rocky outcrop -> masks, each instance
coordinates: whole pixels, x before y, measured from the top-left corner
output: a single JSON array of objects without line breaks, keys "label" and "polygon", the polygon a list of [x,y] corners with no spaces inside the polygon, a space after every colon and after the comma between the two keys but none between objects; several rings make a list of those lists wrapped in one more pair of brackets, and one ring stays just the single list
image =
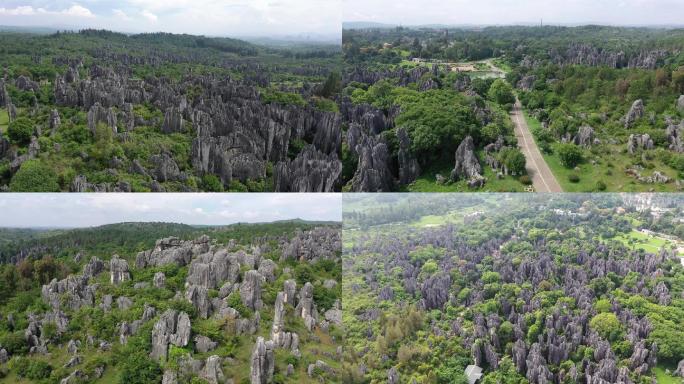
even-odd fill
[{"label": "rocky outcrop", "polygon": [[517,82],[516,87],[524,91],[531,91],[537,79],[536,76],[532,75],[527,75]]},{"label": "rocky outcrop", "polygon": [[676,103],[676,107],[680,112],[684,113],[684,95],[680,95]]},{"label": "rocky outcrop", "polygon": [[183,347],[187,346],[190,339],[191,329],[190,319],[187,313],[169,309],[161,315],[160,319],[155,324],[152,331],[152,350],[150,355],[153,359],[165,361],[167,357],[169,344],[172,344],[179,347]]},{"label": "rocky outcrop", "polygon": [[639,150],[648,150],[653,149],[654,145],[653,141],[648,134],[630,134],[627,145],[628,153],[633,154]]},{"label": "rocky outcrop", "polygon": [[51,111],[51,112],[48,125],[51,131],[51,135],[54,135],[60,126],[61,125],[61,121],[59,113],[56,108]]},{"label": "rocky outcrop", "polygon": [[261,286],[263,277],[255,270],[250,270],[245,273],[239,289],[241,298],[244,305],[253,310],[259,310],[263,305],[261,298]]},{"label": "rocky outcrop", "polygon": [[176,107],[172,107],[165,112],[164,120],[162,126],[162,132],[167,134],[172,133],[182,132],[184,123],[182,114],[180,110]]},{"label": "rocky outcrop", "polygon": [[127,280],[130,280],[130,275],[127,261],[123,259],[120,259],[118,255],[113,255],[110,261],[110,282],[115,285],[117,285]]},{"label": "rocky outcrop", "polygon": [[205,336],[201,335],[196,335],[194,338],[194,342],[195,350],[200,353],[205,353],[215,349],[218,345],[218,343],[213,341],[209,338]]},{"label": "rocky outcrop", "polygon": [[178,181],[182,179],[182,174],[175,160],[168,154],[164,152],[158,155],[154,155],[150,157],[150,161],[155,167],[152,172],[152,176],[157,180],[161,182],[172,181]]},{"label": "rocky outcrop", "polygon": [[299,293],[298,299],[298,303],[295,309],[296,315],[300,317],[304,320],[304,323],[308,330],[311,331],[315,325],[318,317],[318,314],[315,307],[313,299],[313,286],[311,283],[307,282],[302,288]]},{"label": "rocky outcrop", "polygon": [[166,278],[164,273],[162,272],[156,272],[153,278],[153,283],[154,287],[159,288],[164,288],[165,286],[165,282]]},{"label": "rocky outcrop", "polygon": [[325,227],[317,227],[307,231],[297,231],[293,237],[286,243],[282,244],[282,249],[281,260],[293,259],[303,262],[311,262],[321,260],[334,260],[337,256],[337,254],[341,248],[341,234],[339,228]]},{"label": "rocky outcrop", "polygon": [[673,373],[673,375],[684,378],[684,360],[681,360],[678,364],[677,368],[676,369]]},{"label": "rocky outcrop", "polygon": [[179,266],[186,266],[195,256],[205,253],[209,251],[211,244],[210,238],[206,236],[202,236],[194,240],[184,241],[176,237],[170,237],[157,240],[153,249],[137,253],[136,259],[136,268],[157,267],[171,264],[175,264]]},{"label": "rocky outcrop", "polygon": [[585,148],[589,148],[593,144],[594,138],[594,130],[591,126],[585,125],[580,127],[577,133],[573,139],[573,141],[576,145],[581,146]]},{"label": "rocky outcrop", "polygon": [[93,306],[95,303],[95,295],[96,287],[92,285],[88,285],[88,275],[71,275],[60,281],[54,279],[48,284],[42,286],[41,293],[42,299],[55,310],[59,309],[63,303],[68,309],[76,310],[84,306]]},{"label": "rocky outcrop", "polygon": [[355,173],[351,181],[351,190],[355,192],[388,192],[393,190],[394,186],[394,182],[392,174],[390,170],[390,158],[388,149],[386,144],[376,137],[363,134],[357,124],[352,124],[348,131],[348,142],[354,154],[358,155],[358,165]]},{"label": "rocky outcrop", "polygon": [[106,108],[102,106],[98,103],[95,103],[89,110],[87,115],[88,127],[90,131],[94,134],[98,125],[102,123],[106,125],[111,129],[113,133],[117,133],[117,118],[116,114],[112,108]]},{"label": "rocky outcrop", "polygon": [[399,144],[398,158],[399,170],[399,182],[402,184],[409,184],[416,180],[421,171],[417,160],[411,150],[411,142],[407,131],[403,128],[398,128],[396,133]]},{"label": "rocky outcrop", "polygon": [[452,181],[457,181],[463,179],[469,180],[469,184],[474,181],[482,180],[483,179],[481,175],[482,169],[480,164],[474,151],[474,144],[471,136],[467,136],[459,145],[455,153],[455,164],[450,177]]},{"label": "rocky outcrop", "polygon": [[671,121],[668,121],[668,125],[666,129],[666,134],[669,144],[669,149],[674,151],[678,153],[684,153],[684,118],[678,125]]},{"label": "rocky outcrop", "polygon": [[632,126],[634,122],[644,116],[644,105],[642,99],[637,99],[639,100],[634,101],[628,112],[623,119],[625,128],[628,128]]},{"label": "rocky outcrop", "polygon": [[315,146],[311,145],[307,145],[297,156],[293,161],[288,160],[278,163],[274,171],[275,187],[275,192],[331,192],[335,190],[338,184],[342,169],[342,163],[338,158],[336,153],[326,154],[317,150]]},{"label": "rocky outcrop", "polygon": [[265,341],[263,337],[258,337],[252,353],[251,359],[250,380],[251,384],[268,384],[272,382],[275,367],[274,346],[272,341]]}]

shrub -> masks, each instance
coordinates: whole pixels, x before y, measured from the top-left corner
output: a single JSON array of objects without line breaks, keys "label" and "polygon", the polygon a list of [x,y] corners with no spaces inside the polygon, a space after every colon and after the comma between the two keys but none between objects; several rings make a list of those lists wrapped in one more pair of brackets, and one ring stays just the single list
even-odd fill
[{"label": "shrub", "polygon": [[7,334],[0,338],[0,343],[11,355],[15,355],[24,354],[28,352],[28,347],[26,342],[24,338],[24,331],[17,331],[12,333]]},{"label": "shrub", "polygon": [[525,185],[530,185],[532,184],[532,180],[530,176],[528,175],[523,175],[518,178],[519,182]]},{"label": "shrub", "polygon": [[21,117],[11,122],[8,127],[7,133],[11,141],[17,144],[28,144],[34,131],[34,129],[32,121],[24,117]]},{"label": "shrub", "polygon": [[214,175],[210,174],[205,174],[202,178],[202,186],[205,191],[212,192],[223,192],[224,188],[222,183],[218,177]]},{"label": "shrub", "polygon": [[573,183],[578,183],[580,181],[580,177],[576,174],[573,173],[573,174],[568,175],[568,180]]},{"label": "shrub", "polygon": [[568,168],[572,168],[579,164],[582,160],[582,153],[580,148],[574,144],[568,143],[558,144],[557,151],[562,165]]},{"label": "shrub", "polygon": [[18,171],[12,179],[10,183],[10,190],[13,192],[55,192],[59,191],[58,178],[54,171],[38,160],[28,160],[23,163]]},{"label": "shrub", "polygon": [[605,191],[607,187],[607,186],[604,182],[599,180],[599,181],[596,182],[596,190],[601,191]]}]

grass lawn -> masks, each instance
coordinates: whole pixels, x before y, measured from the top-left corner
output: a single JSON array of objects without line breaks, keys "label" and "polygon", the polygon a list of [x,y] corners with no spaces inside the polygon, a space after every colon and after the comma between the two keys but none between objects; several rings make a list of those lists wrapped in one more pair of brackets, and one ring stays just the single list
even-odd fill
[{"label": "grass lawn", "polygon": [[9,115],[6,109],[2,108],[0,108],[0,133],[5,133],[7,129],[9,122]]},{"label": "grass lawn", "polygon": [[[632,165],[633,157],[623,152],[625,145],[615,145],[603,144],[595,147],[594,152],[590,150],[583,150],[584,161],[578,166],[579,170],[569,169],[562,165],[557,154],[550,154],[542,153],[545,160],[561,186],[564,192],[597,192],[597,182],[602,181],[606,186],[605,192],[643,192],[652,190],[656,192],[670,192],[676,190],[674,182],[663,184],[647,184],[638,182],[635,178],[626,174],[625,170]],[[654,166],[652,170],[645,169],[641,172],[643,176],[648,176],[655,170],[659,170],[671,178],[677,178],[677,173],[668,166],[655,159],[649,162]],[[525,113],[525,117],[530,128],[533,131],[541,126],[539,121]],[[578,175],[580,180],[575,183],[569,181],[569,177],[572,173]]]},{"label": "grass lawn", "polygon": [[674,377],[665,373],[665,368],[661,366],[658,366],[653,369],[656,375],[657,383],[660,384],[680,384],[684,382],[684,379],[680,378]]},{"label": "grass lawn", "polygon": [[[449,184],[437,184],[435,175],[439,174],[448,179],[453,168],[453,160],[449,162],[443,161],[436,163],[424,170],[417,180],[410,184],[400,187],[400,191],[405,192],[524,192],[525,186],[512,176],[507,176],[499,180],[489,166],[483,165],[484,176],[487,180],[483,188],[477,189],[469,188],[465,179],[458,182]],[[481,164],[484,164],[482,151],[477,152]]]},{"label": "grass lawn", "polygon": [[658,253],[663,246],[675,246],[673,242],[666,239],[650,236],[636,230],[632,230],[629,234],[616,236],[614,239],[620,241],[628,247],[633,247],[636,249],[642,249],[647,252],[652,253]]}]

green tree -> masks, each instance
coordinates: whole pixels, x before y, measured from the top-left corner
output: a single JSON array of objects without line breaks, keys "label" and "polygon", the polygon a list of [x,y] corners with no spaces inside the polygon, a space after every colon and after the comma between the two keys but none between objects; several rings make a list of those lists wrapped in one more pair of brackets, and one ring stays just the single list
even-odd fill
[{"label": "green tree", "polygon": [[582,160],[582,152],[580,148],[574,144],[570,143],[560,143],[557,148],[557,152],[559,156],[561,164],[568,168],[572,168],[578,165]]},{"label": "green tree", "polygon": [[21,166],[19,170],[10,181],[10,190],[13,192],[56,192],[60,190],[57,176],[53,170],[39,160],[26,160]]},{"label": "green tree", "polygon": [[8,127],[7,134],[11,141],[17,144],[24,145],[29,143],[33,134],[34,130],[32,121],[24,117],[20,117],[10,123]]},{"label": "green tree", "polygon": [[515,96],[512,87],[509,83],[502,79],[496,79],[491,85],[489,89],[488,94],[489,99],[501,105],[509,105],[515,103]]},{"label": "green tree", "polygon": [[608,312],[604,312],[593,317],[590,322],[590,327],[598,333],[602,337],[610,341],[615,341],[621,337],[623,330],[622,324],[614,313]]}]

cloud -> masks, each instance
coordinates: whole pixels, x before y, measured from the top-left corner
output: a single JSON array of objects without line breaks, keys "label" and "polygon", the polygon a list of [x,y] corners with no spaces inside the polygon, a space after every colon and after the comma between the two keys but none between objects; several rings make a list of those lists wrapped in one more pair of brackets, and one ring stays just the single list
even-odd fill
[{"label": "cloud", "polygon": [[149,21],[153,23],[156,23],[158,19],[158,16],[147,10],[143,10],[141,13],[141,15]]},{"label": "cloud", "polygon": [[70,7],[59,11],[49,11],[44,8],[35,8],[32,6],[18,6],[14,8],[0,8],[0,15],[13,16],[25,16],[48,15],[55,15],[70,16],[82,18],[93,18],[95,16],[89,9],[77,4],[75,4]]},{"label": "cloud", "polygon": [[62,11],[61,13],[65,15],[81,17],[85,17],[87,18],[94,17],[94,14],[88,9],[82,6],[78,5],[74,5],[67,9]]},{"label": "cloud", "polygon": [[132,19],[127,13],[122,10],[118,9],[113,9],[112,12],[115,16],[122,19],[127,21]]}]

